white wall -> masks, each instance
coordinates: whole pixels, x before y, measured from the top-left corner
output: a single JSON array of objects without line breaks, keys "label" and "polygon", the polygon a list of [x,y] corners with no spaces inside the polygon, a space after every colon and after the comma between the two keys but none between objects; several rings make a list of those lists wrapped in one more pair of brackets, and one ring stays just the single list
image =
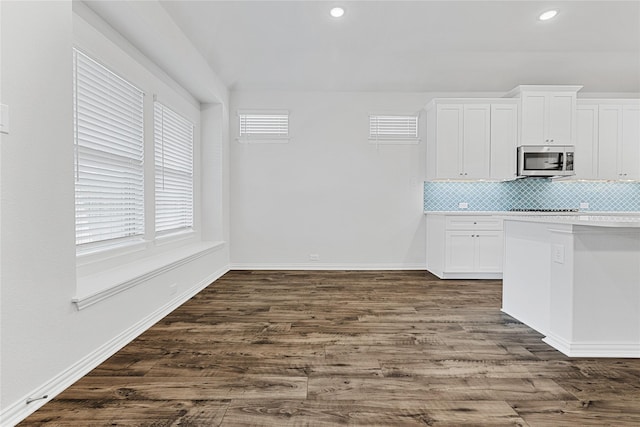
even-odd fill
[{"label": "white wall", "polygon": [[[427,95],[418,93],[398,93],[232,92],[231,97],[231,253],[232,265],[237,268],[420,268],[425,266],[425,235],[422,207],[425,154],[424,138],[419,145],[377,145],[368,141],[368,113],[416,113],[427,103]],[[289,109],[291,141],[287,144],[250,144],[237,142],[237,109]],[[319,261],[311,262],[309,254],[319,254]],[[420,134],[424,136],[424,122]]]},{"label": "white wall", "polygon": [[[2,137],[0,173],[2,182],[0,268],[1,273],[0,389],[0,425],[12,425],[46,401],[25,405],[26,398],[49,394],[49,399],[188,297],[193,290],[203,286],[228,269],[229,255],[227,243],[223,243],[218,250],[139,284],[134,287],[80,311],[70,302],[76,292],[77,265],[75,251],[72,110],[72,5],[70,1],[42,2],[21,2],[1,1],[1,102],[9,105],[11,114],[11,133]],[[201,168],[219,168],[215,173],[208,172],[200,191],[207,194],[201,202],[205,205],[200,222],[206,239],[221,240],[228,238],[228,207],[224,205],[228,192],[224,187],[228,175],[225,149],[227,105],[227,93],[220,93],[220,105],[208,105],[202,112],[203,127]],[[198,102],[191,99],[156,70],[140,74],[143,83],[165,93],[165,98],[192,108],[198,114]],[[115,44],[107,49],[116,57],[125,58]],[[178,283],[178,295],[172,295],[169,285]],[[207,211],[207,206],[218,206],[214,212]],[[91,48],[102,54],[95,42]]]}]

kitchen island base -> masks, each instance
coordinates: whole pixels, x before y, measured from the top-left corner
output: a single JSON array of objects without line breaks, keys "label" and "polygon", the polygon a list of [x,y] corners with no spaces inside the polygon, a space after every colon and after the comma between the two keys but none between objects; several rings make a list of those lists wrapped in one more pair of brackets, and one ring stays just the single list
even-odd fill
[{"label": "kitchen island base", "polygon": [[576,216],[572,219],[568,217],[532,217],[504,218],[505,252],[503,279],[503,311],[546,336],[544,341],[566,355],[573,357],[640,357],[640,228],[638,222],[589,222]]}]

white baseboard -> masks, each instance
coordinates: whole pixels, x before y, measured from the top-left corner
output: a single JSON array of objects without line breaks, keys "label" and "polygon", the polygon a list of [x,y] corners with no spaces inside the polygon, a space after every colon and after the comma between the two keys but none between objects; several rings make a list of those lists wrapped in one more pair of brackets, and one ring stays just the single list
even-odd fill
[{"label": "white baseboard", "polygon": [[609,342],[569,342],[559,337],[550,334],[543,339],[543,341],[567,356],[572,357],[586,357],[609,358],[636,358],[640,357],[640,343],[636,342],[623,342],[619,343]]},{"label": "white baseboard", "polygon": [[448,273],[444,272],[440,274],[433,273],[438,277],[442,279],[450,279],[473,280],[501,280],[503,276],[502,273],[488,273],[484,272],[466,273]]},{"label": "white baseboard", "polygon": [[[14,403],[4,407],[0,413],[0,426],[14,426],[34,412],[110,357],[171,312],[229,271],[229,267],[225,267],[213,273],[138,322],[91,353]],[[45,399],[39,400],[26,404],[28,398],[40,397],[45,395],[49,396]]]},{"label": "white baseboard", "polygon": [[425,264],[398,264],[394,263],[386,264],[368,264],[336,263],[328,263],[310,262],[308,263],[243,263],[231,263],[231,270],[348,270],[352,271],[357,270],[369,270],[373,271],[392,270],[426,270]]}]

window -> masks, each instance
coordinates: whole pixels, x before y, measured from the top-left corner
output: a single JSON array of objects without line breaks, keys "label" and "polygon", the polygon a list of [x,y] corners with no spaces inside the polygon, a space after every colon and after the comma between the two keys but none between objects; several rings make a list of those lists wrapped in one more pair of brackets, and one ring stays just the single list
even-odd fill
[{"label": "window", "polygon": [[419,139],[418,136],[418,115],[369,115],[369,139],[373,141],[388,142],[406,142],[417,143]]},{"label": "window", "polygon": [[159,102],[155,102],[154,108],[155,170],[155,201],[156,233],[165,233],[191,229],[193,225],[193,157],[194,125],[187,120]]},{"label": "window", "polygon": [[96,244],[110,244],[139,238],[144,234],[143,153],[143,92],[116,74],[74,48],[73,56],[74,60],[74,119],[76,243],[79,249]]},{"label": "window", "polygon": [[239,111],[239,140],[258,140],[267,141],[288,140],[289,136],[289,113],[286,111]]}]

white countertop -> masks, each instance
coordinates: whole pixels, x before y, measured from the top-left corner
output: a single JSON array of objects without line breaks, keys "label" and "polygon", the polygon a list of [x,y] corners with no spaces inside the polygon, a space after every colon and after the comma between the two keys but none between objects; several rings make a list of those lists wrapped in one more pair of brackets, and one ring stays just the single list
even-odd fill
[{"label": "white countertop", "polygon": [[526,212],[504,211],[475,211],[462,210],[458,211],[424,211],[424,214],[433,215],[458,215],[489,216],[502,216],[521,215],[538,214],[542,214],[539,212]]},{"label": "white countertop", "polygon": [[513,215],[496,215],[505,220],[512,221],[532,222],[588,226],[603,227],[628,228],[640,228],[640,213],[630,212],[626,213],[606,213],[602,214],[582,213],[556,214],[535,214]]},{"label": "white countertop", "polygon": [[464,215],[487,216],[495,216],[504,220],[531,222],[564,224],[575,225],[603,227],[634,228],[640,228],[640,212],[542,212],[490,211],[468,211],[425,211],[424,214],[431,215]]},{"label": "white countertop", "polygon": [[480,211],[459,210],[455,211],[424,211],[424,214],[433,215],[474,215],[479,216],[483,215],[496,216],[551,216],[580,215],[602,215],[625,216],[636,216],[640,215],[640,212],[616,212],[594,211],[562,212],[511,211]]}]

